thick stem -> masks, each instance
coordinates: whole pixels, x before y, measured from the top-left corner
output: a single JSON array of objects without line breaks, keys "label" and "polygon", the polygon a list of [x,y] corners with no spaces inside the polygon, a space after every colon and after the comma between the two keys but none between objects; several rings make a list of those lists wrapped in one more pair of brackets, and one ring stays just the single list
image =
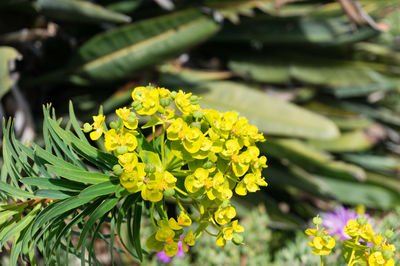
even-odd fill
[{"label": "thick stem", "polygon": [[321,262],[321,266],[324,266],[323,256],[320,256]]}]

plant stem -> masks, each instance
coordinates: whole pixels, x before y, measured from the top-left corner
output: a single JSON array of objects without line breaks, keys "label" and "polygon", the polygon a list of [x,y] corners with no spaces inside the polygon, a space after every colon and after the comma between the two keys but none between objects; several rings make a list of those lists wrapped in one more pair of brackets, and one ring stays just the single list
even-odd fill
[{"label": "plant stem", "polygon": [[187,197],[188,197],[188,194],[182,190],[180,189],[179,189],[176,185],[174,189],[178,191],[180,193]]},{"label": "plant stem", "polygon": [[165,159],[164,148],[165,128],[165,123],[162,124],[161,142],[161,151],[162,163],[162,167],[164,171],[165,168]]},{"label": "plant stem", "polygon": [[152,126],[152,139],[153,149],[156,150],[155,139],[155,126]]},{"label": "plant stem", "polygon": [[151,206],[150,215],[151,221],[155,229],[157,230],[157,226],[154,219],[154,209],[155,203],[153,202]]},{"label": "plant stem", "polygon": [[321,262],[321,266],[324,266],[323,256],[320,256]]},{"label": "plant stem", "polygon": [[[348,266],[352,265],[352,262],[354,258],[355,254],[355,248],[353,247],[350,259],[348,263]],[[359,236],[357,236],[355,240],[355,245],[356,245],[358,244]]]}]

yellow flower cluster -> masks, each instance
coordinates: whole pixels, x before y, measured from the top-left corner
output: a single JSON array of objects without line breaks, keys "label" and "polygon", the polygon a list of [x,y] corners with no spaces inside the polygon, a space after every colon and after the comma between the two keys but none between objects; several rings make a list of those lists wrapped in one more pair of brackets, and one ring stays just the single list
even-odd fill
[{"label": "yellow flower cluster", "polygon": [[[222,113],[212,109],[201,109],[198,103],[200,97],[181,91],[170,91],[164,88],[148,87],[136,87],[132,93],[133,102],[130,108],[124,107],[116,110],[117,119],[111,122],[108,130],[105,124],[105,117],[101,114],[93,117],[94,122],[84,124],[84,132],[90,132],[91,140],[98,140],[104,132],[104,147],[118,158],[118,164],[113,167],[113,173],[119,177],[121,185],[130,193],[140,193],[143,200],[151,202],[159,211],[164,204],[165,197],[173,198],[179,205],[182,211],[177,221],[173,218],[168,219],[166,214],[154,223],[157,231],[149,241],[151,248],[164,250],[167,255],[175,255],[177,250],[177,241],[182,233],[182,226],[190,226],[192,221],[181,203],[188,202],[199,211],[195,220],[201,222],[202,226],[196,236],[206,230],[205,222],[212,224],[219,230],[216,243],[222,246],[229,240],[240,245],[244,229],[235,219],[237,210],[229,203],[233,193],[243,196],[250,192],[255,192],[267,184],[262,174],[262,169],[266,167],[266,157],[261,155],[255,143],[265,141],[263,136],[254,125],[250,125],[247,119],[234,112],[226,112]],[[147,142],[138,127],[138,115],[150,117],[141,129],[152,129],[152,143],[142,144]],[[194,244],[193,232],[189,231],[184,238],[188,245]]]},{"label": "yellow flower cluster", "polygon": [[396,247],[393,245],[388,243],[388,240],[392,237],[393,233],[390,229],[385,232],[385,237],[382,235],[376,235],[372,227],[371,223],[368,223],[368,218],[358,218],[357,221],[353,220],[349,220],[344,228],[344,232],[351,237],[355,245],[360,245],[359,240],[361,239],[364,241],[372,244],[372,247],[366,248],[365,253],[365,259],[368,263],[369,266],[378,266],[383,265],[390,266],[394,266],[394,260],[393,258]]},{"label": "yellow flower cluster", "polygon": [[335,239],[331,236],[329,236],[329,232],[323,230],[325,228],[319,229],[319,225],[323,224],[322,223],[322,219],[318,216],[313,219],[313,223],[316,225],[316,229],[309,228],[305,230],[306,235],[314,237],[312,241],[307,244],[313,248],[314,249],[310,251],[317,255],[321,256],[325,256],[330,254],[336,243]]},{"label": "yellow flower cluster", "polygon": [[[343,242],[345,256],[348,265],[355,265],[384,266],[394,266],[394,253],[396,248],[393,244],[389,244],[388,241],[394,234],[392,230],[386,230],[384,235],[376,235],[372,227],[367,218],[359,218],[356,220],[349,220],[344,228],[344,232],[351,238]],[[305,232],[308,236],[314,237],[312,241],[308,243],[313,249],[311,252],[321,256],[321,265],[323,265],[323,256],[330,254],[335,245],[335,239],[330,236],[328,232],[318,228],[322,223],[322,219],[318,216],[313,218],[313,222],[317,228],[315,229],[308,228]]]}]

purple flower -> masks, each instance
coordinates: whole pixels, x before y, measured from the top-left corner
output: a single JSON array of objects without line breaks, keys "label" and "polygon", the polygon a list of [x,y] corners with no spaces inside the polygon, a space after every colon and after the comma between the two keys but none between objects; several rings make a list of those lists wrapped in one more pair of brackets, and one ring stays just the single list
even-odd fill
[{"label": "purple flower", "polygon": [[[171,257],[167,256],[164,251],[160,251],[162,252],[156,252],[156,254],[158,258],[158,260],[163,261],[161,262],[167,263],[171,261]],[[185,256],[182,247],[182,241],[179,241],[178,244],[179,249],[177,254],[174,256],[181,258],[183,258]],[[183,238],[181,235],[181,239]]]},{"label": "purple flower", "polygon": [[363,216],[360,215],[356,213],[357,212],[348,208],[349,209],[347,209],[342,206],[341,206],[334,211],[322,214],[321,217],[323,220],[322,226],[324,226],[331,235],[337,235],[339,236],[339,240],[350,239],[350,237],[344,232],[344,228],[349,220],[355,220],[360,217],[369,217],[367,214]]}]

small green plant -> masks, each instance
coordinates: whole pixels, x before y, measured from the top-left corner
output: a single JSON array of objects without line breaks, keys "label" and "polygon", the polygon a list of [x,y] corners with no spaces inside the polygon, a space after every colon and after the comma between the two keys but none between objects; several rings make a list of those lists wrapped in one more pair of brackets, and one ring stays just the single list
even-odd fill
[{"label": "small green plant", "polygon": [[[130,255],[138,260],[144,259],[140,238],[141,215],[145,207],[155,231],[146,241],[146,245],[150,250],[163,251],[170,257],[178,253],[178,242],[182,241],[184,251],[195,244],[195,239],[205,232],[215,237],[217,245],[224,246],[228,240],[240,245],[243,240],[241,233],[245,230],[235,219],[237,213],[230,201],[234,191],[243,197],[249,192],[254,192],[267,185],[261,173],[266,166],[266,159],[254,144],[265,139],[255,126],[249,125],[247,119],[234,112],[221,113],[212,109],[201,109],[198,103],[199,98],[189,93],[169,91],[165,88],[136,87],[132,93],[133,102],[131,107],[125,107],[115,110],[118,118],[110,122],[108,128],[102,112],[93,117],[93,124],[85,123],[82,131],[70,103],[70,119],[63,129],[50,106],[44,107],[43,133],[45,142],[45,150],[34,143],[27,147],[14,138],[10,120],[4,130],[3,152],[4,162],[1,174],[0,195],[5,203],[0,206],[0,235],[1,247],[13,238],[10,262],[14,266],[22,255],[29,262],[36,263],[35,248],[39,250],[48,265],[61,265],[60,254],[73,254],[79,257],[83,264],[98,263],[93,245],[96,239],[103,239],[110,248],[111,256],[116,248],[114,244],[116,236],[120,237],[123,246]],[[166,199],[175,202],[180,208],[179,217],[172,217],[167,214]],[[90,133],[90,140],[97,141],[104,135],[104,146],[108,152],[104,152],[92,146],[83,132]],[[120,235],[122,225],[128,229],[127,244]],[[110,234],[104,234],[101,230],[104,223],[110,225]],[[142,130],[151,130],[150,142],[144,136]],[[139,128],[139,116],[147,119],[147,123]],[[209,233],[208,226],[216,228],[217,233]],[[194,220],[196,228],[190,229]]]}]

